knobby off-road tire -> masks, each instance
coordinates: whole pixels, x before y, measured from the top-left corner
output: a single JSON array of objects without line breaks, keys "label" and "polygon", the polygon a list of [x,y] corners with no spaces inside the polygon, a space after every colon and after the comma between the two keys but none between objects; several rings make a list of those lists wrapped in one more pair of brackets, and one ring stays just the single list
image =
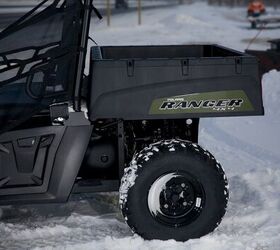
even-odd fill
[{"label": "knobby off-road tire", "polygon": [[196,144],[187,141],[177,140],[169,140],[167,141],[161,141],[151,145],[135,155],[129,167],[125,169],[124,175],[121,181],[120,192],[120,208],[127,223],[133,231],[146,239],[159,239],[163,240],[172,239],[183,241],[194,238],[198,238],[211,232],[218,226],[225,213],[228,199],[228,182],[221,166],[210,153]]}]

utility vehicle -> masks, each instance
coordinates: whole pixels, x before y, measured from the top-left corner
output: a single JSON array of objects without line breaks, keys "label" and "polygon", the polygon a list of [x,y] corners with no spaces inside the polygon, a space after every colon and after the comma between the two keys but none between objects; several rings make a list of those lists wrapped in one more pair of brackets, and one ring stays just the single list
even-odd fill
[{"label": "utility vehicle", "polygon": [[204,117],[263,115],[261,87],[258,70],[258,63],[255,57],[216,45],[127,46],[93,46],[90,51],[89,73],[85,74],[86,59],[92,10],[98,15],[90,0],[46,0],[3,31],[0,35],[0,205],[51,202],[66,202],[71,194],[86,192],[120,191],[120,208],[128,225],[145,239],[175,239],[181,241],[200,237],[214,230],[220,222],[226,210],[228,198],[228,183],[222,167],[209,152],[198,145],[199,118]]}]

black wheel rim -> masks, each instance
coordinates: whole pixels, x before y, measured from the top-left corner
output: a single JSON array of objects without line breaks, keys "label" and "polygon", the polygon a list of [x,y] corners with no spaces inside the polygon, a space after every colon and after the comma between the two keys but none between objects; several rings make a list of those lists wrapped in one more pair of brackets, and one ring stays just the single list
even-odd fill
[{"label": "black wheel rim", "polygon": [[198,218],[202,210],[205,203],[205,196],[203,188],[199,181],[188,173],[183,171],[178,171],[176,172],[170,172],[165,174],[160,177],[152,184],[150,189],[148,193],[148,207],[151,215],[159,222],[168,226],[173,227],[179,227],[184,226],[189,224]]}]

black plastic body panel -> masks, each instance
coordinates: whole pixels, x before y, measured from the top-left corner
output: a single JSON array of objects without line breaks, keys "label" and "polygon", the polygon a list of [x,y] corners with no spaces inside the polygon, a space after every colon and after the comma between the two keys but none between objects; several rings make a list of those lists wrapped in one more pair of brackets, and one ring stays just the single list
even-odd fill
[{"label": "black plastic body panel", "polygon": [[[62,126],[57,126],[55,127],[47,127],[8,132],[1,135],[0,138],[0,142],[4,147],[8,149],[8,152],[0,152],[0,180],[8,180],[0,186],[0,197],[7,195],[35,193],[43,193],[47,191],[53,165],[54,165],[55,156],[66,128]],[[49,142],[44,144],[45,140],[49,140]],[[30,140],[30,144],[26,143]]]},{"label": "black plastic body panel", "polygon": [[[139,46],[93,47],[91,59],[91,73],[92,81],[90,85],[90,93],[89,98],[90,106],[89,111],[90,119],[94,120],[102,118],[120,118],[126,120],[149,119],[171,119],[191,117],[193,118],[206,117],[253,115],[263,115],[264,111],[263,109],[261,83],[259,76],[257,58],[215,45],[181,45],[179,46]],[[216,92],[221,91],[243,91],[252,105],[252,109],[244,111],[228,112],[229,111],[215,112],[195,112],[187,113],[151,114],[150,110],[153,102],[158,99],[199,93]]]},{"label": "black plastic body panel", "polygon": [[[62,202],[67,201],[70,194],[85,154],[92,131],[92,127],[87,120],[83,121],[78,115],[74,115],[74,121],[71,121],[71,115],[68,123],[64,126],[54,126],[17,131],[4,133],[0,138],[0,142],[9,152],[0,151],[0,179],[8,178],[8,182],[4,185],[0,186],[0,205],[20,203]],[[22,149],[29,151],[29,155],[26,155],[26,161],[31,163],[25,169],[21,169],[24,163],[15,161],[21,154]],[[34,145],[36,148],[34,155],[30,154],[32,151],[32,139],[30,144],[28,138],[36,138]],[[45,148],[45,145],[48,147],[45,153],[44,158],[40,157],[40,150]],[[52,140],[45,144],[43,138],[47,137],[52,134]],[[38,176],[38,167],[36,168],[37,161],[41,164],[41,175]],[[24,143],[22,148],[16,150],[15,146],[19,146],[19,142]],[[14,181],[14,185],[9,185],[9,183],[13,184]],[[38,139],[39,143],[35,143]],[[42,181],[39,181],[40,176]]]}]

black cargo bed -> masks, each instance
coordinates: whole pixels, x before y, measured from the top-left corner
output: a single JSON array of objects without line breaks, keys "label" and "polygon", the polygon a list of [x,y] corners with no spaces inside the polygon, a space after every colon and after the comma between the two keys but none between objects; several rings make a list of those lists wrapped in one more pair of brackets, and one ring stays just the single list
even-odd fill
[{"label": "black cargo bed", "polygon": [[106,118],[119,118],[127,120],[142,119],[164,119],[198,117],[229,116],[260,115],[264,114],[262,102],[261,86],[258,69],[258,63],[255,57],[216,45],[175,45],[171,46],[117,46],[93,47],[91,57],[91,83],[89,116],[91,120]]},{"label": "black cargo bed", "polygon": [[238,56],[242,56],[242,53],[224,48],[219,46],[211,45],[186,45],[166,46],[162,46],[112,46],[100,47],[103,61],[104,60],[135,59],[155,59],[188,58],[192,57],[196,58],[205,57],[223,57]]}]

